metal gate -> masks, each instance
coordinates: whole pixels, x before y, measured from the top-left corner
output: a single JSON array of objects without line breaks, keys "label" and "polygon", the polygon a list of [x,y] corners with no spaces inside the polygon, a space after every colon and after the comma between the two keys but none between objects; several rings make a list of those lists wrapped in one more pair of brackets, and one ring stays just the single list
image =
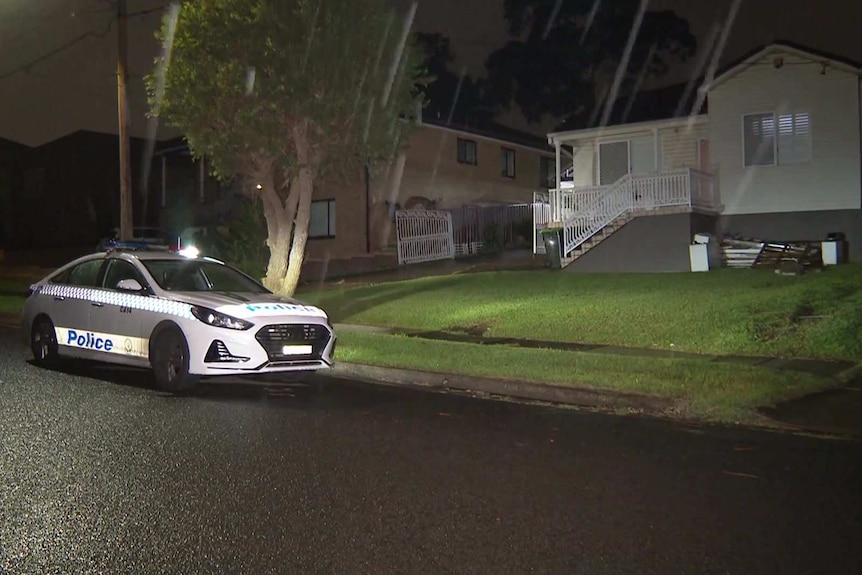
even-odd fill
[{"label": "metal gate", "polygon": [[399,265],[434,261],[444,259],[454,259],[455,254],[451,213],[447,211],[425,210],[397,210],[396,215],[396,222],[398,261]]},{"label": "metal gate", "polygon": [[533,197],[533,254],[545,254],[544,242],[540,235],[541,230],[545,229],[550,221],[551,213],[549,194],[545,192],[534,192]]}]

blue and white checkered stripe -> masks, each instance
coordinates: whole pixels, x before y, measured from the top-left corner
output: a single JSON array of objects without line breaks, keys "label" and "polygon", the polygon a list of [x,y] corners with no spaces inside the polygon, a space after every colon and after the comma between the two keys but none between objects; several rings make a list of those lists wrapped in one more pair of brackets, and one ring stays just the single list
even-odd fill
[{"label": "blue and white checkered stripe", "polygon": [[188,319],[194,319],[191,310],[191,305],[157,297],[143,296],[93,288],[56,285],[44,285],[39,287],[38,293],[50,296],[87,301],[120,306]]}]

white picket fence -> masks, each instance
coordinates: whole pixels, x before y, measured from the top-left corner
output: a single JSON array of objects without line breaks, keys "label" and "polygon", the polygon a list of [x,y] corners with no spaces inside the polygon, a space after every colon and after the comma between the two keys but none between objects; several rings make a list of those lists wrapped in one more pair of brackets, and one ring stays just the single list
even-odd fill
[{"label": "white picket fence", "polygon": [[398,210],[395,215],[396,221],[398,261],[399,265],[427,262],[445,259],[454,259],[455,254],[451,213],[447,211],[431,210]]}]

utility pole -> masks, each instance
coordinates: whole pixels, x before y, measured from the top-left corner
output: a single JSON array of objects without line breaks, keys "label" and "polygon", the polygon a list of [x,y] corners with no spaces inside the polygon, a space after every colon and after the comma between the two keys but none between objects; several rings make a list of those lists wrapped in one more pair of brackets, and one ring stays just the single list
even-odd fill
[{"label": "utility pole", "polygon": [[127,241],[132,239],[133,230],[129,138],[129,122],[128,105],[126,92],[127,66],[127,9],[126,0],[117,0],[118,34],[118,64],[117,71],[119,135],[120,196],[120,240]]}]

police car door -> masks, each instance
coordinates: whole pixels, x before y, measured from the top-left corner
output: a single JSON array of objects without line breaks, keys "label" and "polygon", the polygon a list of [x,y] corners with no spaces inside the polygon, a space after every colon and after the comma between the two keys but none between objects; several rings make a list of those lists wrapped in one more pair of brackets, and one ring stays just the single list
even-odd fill
[{"label": "police car door", "polygon": [[146,289],[147,285],[141,274],[132,263],[118,258],[108,258],[105,269],[101,275],[101,283],[98,295],[94,299],[90,315],[90,328],[94,337],[103,343],[97,348],[101,355],[111,354],[111,361],[123,363],[140,363],[147,358],[146,342],[141,339],[141,315],[143,307],[140,300],[147,297],[143,292],[132,291],[118,287],[122,280],[135,280]]},{"label": "police car door", "polygon": [[79,357],[87,357],[88,351],[89,316],[91,307],[91,299],[97,285],[100,272],[105,260],[101,258],[95,258],[83,262],[71,268],[53,280],[42,291],[43,296],[51,299],[47,313],[54,325],[61,354]]}]

